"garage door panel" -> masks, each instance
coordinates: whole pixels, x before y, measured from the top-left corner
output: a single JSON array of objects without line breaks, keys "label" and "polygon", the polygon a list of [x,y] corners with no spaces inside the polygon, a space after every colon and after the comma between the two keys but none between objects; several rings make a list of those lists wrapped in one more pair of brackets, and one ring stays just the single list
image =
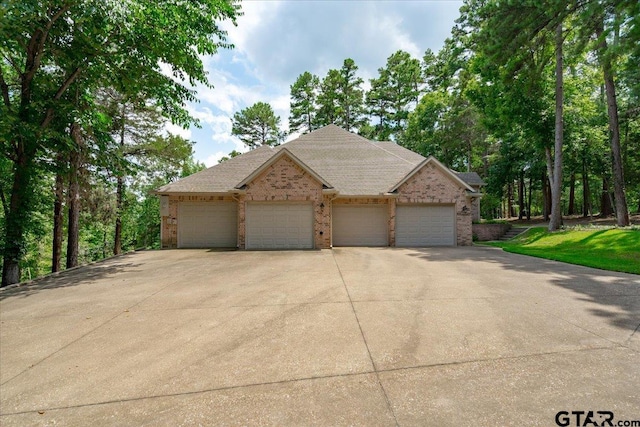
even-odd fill
[{"label": "garage door panel", "polygon": [[429,206],[421,205],[408,206],[398,205],[396,209],[396,246],[405,247],[438,246],[455,246],[455,209],[453,205],[436,206],[434,205]]},{"label": "garage door panel", "polygon": [[388,205],[334,205],[332,213],[332,234],[333,246],[388,246]]},{"label": "garage door panel", "polygon": [[246,249],[296,249],[313,248],[313,208],[311,204],[273,203],[248,203],[247,207],[246,220]]},{"label": "garage door panel", "polygon": [[237,204],[232,202],[213,203],[193,202],[183,202],[178,205],[178,248],[200,248],[223,247],[228,248],[237,246]]}]

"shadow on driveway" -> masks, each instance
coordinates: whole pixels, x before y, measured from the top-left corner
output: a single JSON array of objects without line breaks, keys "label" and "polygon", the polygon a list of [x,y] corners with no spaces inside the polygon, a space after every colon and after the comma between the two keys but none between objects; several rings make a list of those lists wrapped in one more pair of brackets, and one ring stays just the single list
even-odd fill
[{"label": "shadow on driveway", "polygon": [[91,264],[68,270],[42,277],[18,286],[4,289],[0,289],[0,301],[12,297],[28,297],[46,289],[64,288],[95,281],[104,277],[129,270],[141,266],[141,263],[123,262],[131,255],[125,254],[117,257],[117,263],[109,263],[109,261],[114,261],[114,258],[107,259]]},{"label": "shadow on driveway", "polygon": [[471,248],[417,248],[409,255],[428,261],[452,262],[460,260],[476,261],[497,264],[503,269],[507,270],[545,275],[545,282],[584,295],[578,300],[601,305],[600,309],[588,309],[591,313],[604,319],[612,325],[619,328],[637,332],[640,327],[640,275],[602,270],[538,258],[525,255],[508,253],[498,248],[482,247],[475,246]]}]

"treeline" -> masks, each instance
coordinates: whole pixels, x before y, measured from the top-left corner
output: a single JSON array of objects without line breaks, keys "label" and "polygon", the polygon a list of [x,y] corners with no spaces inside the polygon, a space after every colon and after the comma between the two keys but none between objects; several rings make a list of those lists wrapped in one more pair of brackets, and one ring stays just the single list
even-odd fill
[{"label": "treeline", "polygon": [[[436,53],[427,50],[422,58],[414,58],[408,52],[399,51],[390,56],[366,90],[353,59],[346,59],[340,69],[331,69],[323,78],[304,71],[291,86],[290,133],[305,133],[331,122],[374,140],[391,140],[425,156],[433,155],[453,169],[478,172],[489,184],[481,205],[483,218],[544,216],[553,230],[560,226],[560,215],[616,215],[618,225],[629,225],[629,210],[640,212],[640,4],[636,1],[569,2],[562,1],[502,2],[467,0],[461,10],[461,16],[442,49]],[[267,104],[261,103],[260,112],[253,106],[235,114],[232,131],[243,139],[252,129],[269,129],[270,138],[263,140],[250,136],[248,140],[276,145],[284,139],[279,127],[279,120]]]},{"label": "treeline", "polygon": [[135,0],[124,3],[116,0],[70,0],[64,2],[10,0],[3,1],[0,12],[0,91],[2,98],[0,113],[0,137],[2,152],[0,159],[1,241],[3,260],[2,286],[62,268],[63,258],[66,268],[130,248],[157,245],[159,232],[158,200],[148,193],[158,185],[192,172],[202,166],[193,163],[191,142],[164,131],[167,122],[186,127],[195,123],[183,106],[196,95],[187,85],[208,84],[200,56],[215,54],[219,48],[226,47],[226,33],[218,27],[221,20],[234,20],[240,11],[235,0],[174,2]]}]

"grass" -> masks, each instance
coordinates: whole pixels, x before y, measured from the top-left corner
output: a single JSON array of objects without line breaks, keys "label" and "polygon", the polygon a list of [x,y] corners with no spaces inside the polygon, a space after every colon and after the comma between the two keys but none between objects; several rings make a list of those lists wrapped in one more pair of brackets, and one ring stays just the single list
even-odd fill
[{"label": "grass", "polygon": [[580,228],[549,232],[544,227],[536,227],[510,241],[502,242],[486,242],[487,245],[503,248],[504,251],[607,270],[640,274],[640,229],[592,228]]}]

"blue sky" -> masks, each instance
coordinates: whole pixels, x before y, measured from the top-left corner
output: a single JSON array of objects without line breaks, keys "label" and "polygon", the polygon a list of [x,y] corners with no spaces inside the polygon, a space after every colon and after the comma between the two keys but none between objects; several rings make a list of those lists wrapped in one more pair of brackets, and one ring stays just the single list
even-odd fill
[{"label": "blue sky", "polygon": [[239,17],[236,26],[224,25],[235,48],[231,50],[221,50],[217,55],[202,58],[214,89],[200,86],[196,88],[199,102],[187,105],[191,114],[200,120],[201,128],[181,129],[169,126],[169,130],[195,141],[195,158],[209,166],[216,164],[220,158],[235,149],[243,152],[247,150],[239,140],[231,135],[231,118],[234,113],[259,101],[268,102],[280,117],[283,130],[288,130],[289,100],[290,86],[301,73],[309,71],[323,78],[330,68],[340,68],[345,58],[352,58],[359,67],[359,74],[366,82],[377,75],[377,69],[385,65],[387,57],[402,48],[420,59],[427,48],[437,52],[449,34],[463,1],[442,0],[438,1],[406,0],[402,1],[330,0],[246,0],[242,2],[243,16]]}]

